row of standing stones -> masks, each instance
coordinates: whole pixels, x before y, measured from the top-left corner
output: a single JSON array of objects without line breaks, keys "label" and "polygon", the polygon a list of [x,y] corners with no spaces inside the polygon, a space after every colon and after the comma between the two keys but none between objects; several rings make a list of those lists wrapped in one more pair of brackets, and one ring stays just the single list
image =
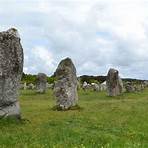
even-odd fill
[{"label": "row of standing stones", "polygon": [[[17,118],[19,119],[21,118],[20,107],[18,100],[18,91],[22,74],[23,70],[23,49],[20,42],[20,37],[18,31],[14,28],[12,28],[8,30],[3,32],[0,32],[0,118],[4,118],[12,116]],[[56,100],[56,106],[64,110],[70,109],[71,107],[76,106],[78,102],[77,85],[77,80],[76,69],[71,59],[70,58],[66,58],[60,62],[55,72],[56,80],[54,87],[54,93]],[[107,85],[108,95],[110,96],[114,96],[119,95],[123,92],[123,87],[122,80],[120,79],[118,71],[114,69],[110,69],[107,76]],[[39,73],[37,77],[37,88],[38,92],[43,93],[46,89],[46,85],[47,79],[45,74],[41,73]]]}]

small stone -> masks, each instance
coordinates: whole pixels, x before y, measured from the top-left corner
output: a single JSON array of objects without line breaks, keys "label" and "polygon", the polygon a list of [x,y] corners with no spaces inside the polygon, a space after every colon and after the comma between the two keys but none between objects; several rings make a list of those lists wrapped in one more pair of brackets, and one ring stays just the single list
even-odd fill
[{"label": "small stone", "polygon": [[27,87],[27,89],[34,90],[35,89],[35,85],[33,83],[29,83]]},{"label": "small stone", "polygon": [[92,86],[93,91],[100,91],[100,85],[95,83],[91,83],[91,88]]},{"label": "small stone", "polygon": [[123,91],[123,84],[121,78],[120,79],[118,70],[114,69],[111,68],[108,73],[106,82],[107,86],[108,94],[110,96],[115,96],[120,95]]},{"label": "small stone", "polygon": [[47,81],[47,77],[46,74],[42,73],[38,73],[36,80],[36,88],[38,93],[45,93],[46,92],[46,88],[47,84],[46,85]]}]

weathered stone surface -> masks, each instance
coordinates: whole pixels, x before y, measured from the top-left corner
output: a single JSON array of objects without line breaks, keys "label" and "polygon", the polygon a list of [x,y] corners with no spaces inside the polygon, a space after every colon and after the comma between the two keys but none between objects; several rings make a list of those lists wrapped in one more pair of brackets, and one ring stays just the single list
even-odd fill
[{"label": "weathered stone surface", "polygon": [[36,80],[36,88],[38,93],[45,93],[46,92],[46,88],[47,84],[46,86],[47,81],[47,77],[46,74],[42,73],[38,73]]},{"label": "weathered stone surface", "polygon": [[33,83],[29,83],[27,87],[27,89],[33,90],[34,88],[35,90],[35,85]]},{"label": "weathered stone surface", "polygon": [[80,90],[81,86],[81,83],[79,77],[77,80],[77,90]]},{"label": "weathered stone surface", "polygon": [[107,87],[106,85],[106,81],[100,84],[100,90],[102,91],[106,91]]},{"label": "weathered stone surface", "polygon": [[82,88],[85,92],[88,87],[88,85],[86,81],[84,81],[82,85]]},{"label": "weathered stone surface", "polygon": [[23,83],[20,83],[19,88],[19,89],[23,89]]},{"label": "weathered stone surface", "polygon": [[26,82],[22,83],[21,81],[19,88],[20,89],[26,90],[27,89],[27,85]]},{"label": "weathered stone surface", "polygon": [[77,82],[76,69],[71,59],[69,58],[65,58],[67,59],[62,60],[59,64],[57,69],[56,70],[55,74],[57,82],[56,80],[54,87],[54,92],[56,99],[57,107],[59,107],[63,110],[68,109],[71,107],[76,105],[78,100],[77,91]]},{"label": "weathered stone surface", "polygon": [[121,78],[120,79],[118,70],[114,69],[111,68],[108,73],[107,78],[106,84],[107,84],[108,95],[111,96],[115,96],[120,95],[123,91],[123,84]]},{"label": "weathered stone surface", "polygon": [[135,92],[140,92],[144,90],[145,88],[144,84],[141,82],[142,83],[137,83],[137,84],[133,82],[126,82],[124,85],[126,91],[124,91],[128,93]]},{"label": "weathered stone surface", "polygon": [[144,81],[143,83],[144,87],[148,87],[148,81]]},{"label": "weathered stone surface", "polygon": [[20,108],[18,100],[18,91],[21,78],[23,69],[23,49],[20,42],[20,38],[18,32],[15,28],[12,28],[8,30],[3,32],[0,32],[0,118],[12,116],[19,118],[20,118]]},{"label": "weathered stone surface", "polygon": [[27,88],[27,84],[28,83],[24,82],[23,87],[24,90],[28,89]]},{"label": "weathered stone surface", "polygon": [[49,84],[50,83],[46,83],[46,88],[49,89],[53,89],[54,85],[53,83]]},{"label": "weathered stone surface", "polygon": [[124,86],[126,91],[124,92],[130,93],[131,92],[135,92],[135,88],[133,84],[129,82],[125,83]]},{"label": "weathered stone surface", "polygon": [[96,83],[91,83],[91,88],[92,86],[93,91],[100,91],[100,85]]},{"label": "weathered stone surface", "polygon": [[93,86],[85,81],[84,81],[82,85],[82,89],[85,91],[88,90],[92,90],[93,88]]}]

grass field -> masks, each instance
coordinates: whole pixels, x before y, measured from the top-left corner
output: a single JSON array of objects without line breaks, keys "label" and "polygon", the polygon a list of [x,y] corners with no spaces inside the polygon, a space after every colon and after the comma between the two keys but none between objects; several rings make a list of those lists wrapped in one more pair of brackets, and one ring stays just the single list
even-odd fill
[{"label": "grass field", "polygon": [[79,105],[83,108],[79,110],[63,111],[53,111],[51,108],[55,105],[55,101],[53,98],[52,91],[50,90],[45,94],[37,94],[33,91],[28,90],[26,91],[20,91],[20,102],[21,106],[22,116],[25,120],[20,122],[11,119],[9,120],[0,120],[0,148],[40,148],[148,148],[148,89],[141,93],[129,94],[124,94],[124,95],[112,98],[113,97],[107,97],[105,92],[87,92],[79,91]]}]

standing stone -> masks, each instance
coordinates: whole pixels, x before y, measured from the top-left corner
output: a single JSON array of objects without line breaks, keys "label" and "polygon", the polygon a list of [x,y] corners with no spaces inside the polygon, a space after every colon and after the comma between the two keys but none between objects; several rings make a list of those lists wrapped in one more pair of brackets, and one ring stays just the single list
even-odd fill
[{"label": "standing stone", "polygon": [[27,84],[28,83],[24,82],[23,87],[24,90],[28,89],[27,88]]},{"label": "standing stone", "polygon": [[121,78],[120,79],[118,70],[114,69],[110,69],[107,76],[107,82],[106,80],[107,85],[108,95],[111,96],[115,96],[120,95],[123,91],[123,84]]},{"label": "standing stone", "polygon": [[76,105],[78,100],[77,89],[77,82],[76,69],[71,59],[69,58],[65,58],[67,59],[62,60],[59,64],[57,69],[56,70],[55,74],[57,82],[56,80],[54,88],[54,95],[55,93],[57,107],[61,109],[62,110],[64,110],[71,109],[69,108]]},{"label": "standing stone", "polygon": [[28,84],[27,89],[32,90],[36,89],[35,88],[35,85],[33,83],[29,83],[31,84]]},{"label": "standing stone", "polygon": [[21,81],[20,86],[19,88],[23,90],[26,90],[27,89],[27,85],[25,81],[24,83],[22,82]]},{"label": "standing stone", "polygon": [[135,92],[135,89],[132,83],[131,82],[127,82],[124,84],[125,90],[125,92],[130,93],[131,92]]},{"label": "standing stone", "polygon": [[23,49],[20,42],[20,38],[18,32],[15,28],[12,28],[8,30],[3,32],[0,32],[0,118],[10,117],[10,116],[18,118],[20,118],[20,106],[18,100],[18,91],[23,70]]},{"label": "standing stone", "polygon": [[100,91],[100,85],[95,83],[91,83],[91,88],[92,86],[93,91]]},{"label": "standing stone", "polygon": [[148,87],[148,80],[145,80],[143,83],[145,87]]},{"label": "standing stone", "polygon": [[19,89],[23,89],[23,83],[20,83],[19,88]]},{"label": "standing stone", "polygon": [[100,84],[100,90],[102,91],[106,91],[106,81]]},{"label": "standing stone", "polygon": [[145,88],[144,84],[142,82],[140,85],[141,87],[142,92]]},{"label": "standing stone", "polygon": [[84,81],[82,85],[82,88],[85,92],[88,87],[88,85],[86,81]]},{"label": "standing stone", "polygon": [[53,89],[54,85],[53,83],[49,84],[48,81],[46,84],[46,88],[49,89]]},{"label": "standing stone", "polygon": [[80,78],[78,78],[77,81],[77,90],[80,90],[81,86]]},{"label": "standing stone", "polygon": [[38,73],[36,80],[36,84],[37,92],[40,93],[45,93],[46,92],[46,88],[47,84],[46,86],[47,81],[47,77],[46,74],[42,73]]}]

